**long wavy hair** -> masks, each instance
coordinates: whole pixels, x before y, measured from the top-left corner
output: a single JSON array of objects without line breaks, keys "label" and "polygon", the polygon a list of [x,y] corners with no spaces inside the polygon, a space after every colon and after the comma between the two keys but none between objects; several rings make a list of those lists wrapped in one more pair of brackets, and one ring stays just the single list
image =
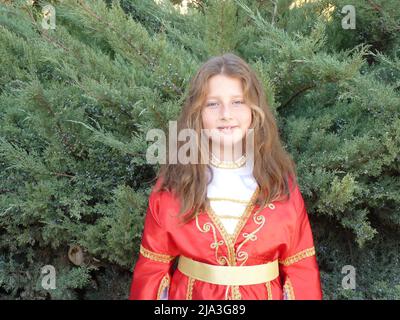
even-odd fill
[{"label": "long wavy hair", "polygon": [[[178,134],[182,129],[194,129],[199,137],[203,127],[201,115],[207,97],[208,81],[212,76],[219,74],[240,79],[242,83],[244,99],[251,109],[252,119],[250,127],[253,131],[254,137],[254,156],[253,175],[258,184],[259,192],[254,204],[260,205],[260,211],[269,203],[284,198],[289,199],[290,191],[288,186],[297,184],[295,163],[291,157],[283,148],[280,140],[276,121],[267,103],[263,87],[255,73],[245,61],[233,53],[227,53],[220,56],[212,57],[201,66],[190,82],[187,95],[177,125]],[[209,205],[207,194],[208,177],[206,171],[211,169],[207,163],[190,164],[172,163],[167,160],[166,164],[162,164],[156,178],[160,180],[159,186],[156,191],[167,191],[173,193],[180,201],[180,210],[178,214],[184,224],[188,222],[200,212],[206,210]],[[178,150],[185,142],[177,141]],[[198,153],[202,155],[203,149],[198,145]],[[289,180],[295,183],[290,185]]]}]

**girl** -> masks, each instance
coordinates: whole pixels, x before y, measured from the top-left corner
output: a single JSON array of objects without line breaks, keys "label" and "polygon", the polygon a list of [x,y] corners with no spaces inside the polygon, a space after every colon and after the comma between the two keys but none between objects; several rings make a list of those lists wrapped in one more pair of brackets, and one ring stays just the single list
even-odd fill
[{"label": "girl", "polygon": [[[129,299],[196,299],[207,300],[230,299],[322,299],[319,271],[315,254],[312,232],[304,202],[296,181],[295,166],[291,158],[284,150],[281,144],[275,119],[267,104],[262,85],[249,65],[236,55],[229,53],[211,59],[204,63],[191,81],[187,98],[177,125],[178,130],[193,129],[199,137],[204,129],[207,144],[200,144],[196,146],[200,158],[208,160],[200,163],[178,164],[167,163],[161,167],[155,186],[150,196],[139,255],[134,270]],[[204,145],[211,147],[211,153],[205,150]]]}]

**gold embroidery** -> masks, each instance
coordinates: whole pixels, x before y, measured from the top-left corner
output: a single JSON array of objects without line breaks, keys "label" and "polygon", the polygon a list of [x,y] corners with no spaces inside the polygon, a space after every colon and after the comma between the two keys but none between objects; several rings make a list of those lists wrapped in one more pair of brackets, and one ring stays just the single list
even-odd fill
[{"label": "gold embroidery", "polygon": [[241,294],[239,290],[239,286],[235,285],[231,287],[232,293],[232,300],[240,300],[242,299]]},{"label": "gold embroidery", "polygon": [[[241,298],[242,298],[239,290],[239,286],[237,285],[232,285],[234,286],[228,285],[226,289],[225,296],[225,300],[241,300]],[[231,296],[229,296],[229,289],[231,289]]]},{"label": "gold embroidery", "polygon": [[[241,266],[248,260],[248,253],[240,250],[247,241],[256,241],[257,239],[256,233],[262,228],[265,223],[265,217],[262,215],[257,215],[261,210],[256,212],[253,217],[254,222],[260,227],[250,233],[243,233],[244,240],[238,247],[236,254],[234,246],[241,231],[246,224],[255,206],[255,201],[257,198],[260,191],[260,187],[257,187],[246,207],[243,214],[240,217],[233,234],[229,234],[226,230],[220,219],[223,217],[217,215],[209,204],[206,211],[213,223],[205,223],[202,230],[198,223],[198,218],[196,215],[196,222],[197,226],[201,232],[207,232],[212,229],[214,238],[214,242],[210,245],[212,248],[216,248],[216,258],[219,263],[222,264],[220,259],[225,259],[224,261],[230,266],[236,265],[238,261],[242,261]],[[231,299],[238,300],[242,299],[238,285],[232,286],[228,285],[226,288],[225,299],[227,300]],[[228,252],[228,259],[225,255],[217,259],[217,251],[219,246],[225,242]],[[214,226],[215,225],[224,239],[218,242]],[[276,207],[272,203],[267,206],[272,210]],[[232,293],[229,297],[229,289],[231,289]],[[267,290],[270,284],[267,284]],[[268,296],[272,298],[272,294]]]},{"label": "gold embroidery", "polygon": [[145,257],[152,260],[159,262],[168,263],[174,259],[176,257],[165,254],[157,253],[149,250],[140,245],[140,253]]},{"label": "gold embroidery", "polygon": [[186,300],[192,300],[192,296],[193,288],[195,280],[194,278],[188,277],[188,284],[186,296]]},{"label": "gold embroidery", "polygon": [[232,247],[236,242],[238,237],[241,231],[248,220],[250,215],[252,212],[255,206],[255,200],[257,199],[259,192],[259,187],[257,187],[252,196],[249,203],[246,208],[244,214],[242,215],[243,217],[236,226],[235,232],[233,233],[232,238]]},{"label": "gold embroidery", "polygon": [[157,296],[157,300],[160,300],[162,292],[164,291],[164,289],[168,287],[170,282],[170,278],[169,274],[167,274],[162,278],[158,291]]},{"label": "gold embroidery", "polygon": [[225,300],[230,300],[230,298],[228,292],[229,294],[229,290],[231,286],[229,285],[226,286],[225,296]]},{"label": "gold embroidery", "polygon": [[[234,246],[237,240],[238,236],[246,223],[255,206],[255,201],[258,195],[259,191],[259,187],[257,187],[252,196],[245,209],[245,210],[236,226],[234,233],[231,235],[227,232],[219,217],[212,208],[213,207],[209,206],[207,211],[212,221],[217,227],[224,240],[227,245],[229,261],[227,262],[232,266],[236,265],[236,255]],[[227,286],[226,290],[225,299],[228,300],[230,299],[239,300],[241,299],[241,295],[239,291],[239,286]],[[228,294],[230,288],[233,294],[230,298]],[[238,258],[242,257],[243,251],[241,255],[239,252]],[[257,231],[260,229],[258,227]],[[242,264],[245,262],[244,260]]]},{"label": "gold embroidery", "polygon": [[238,160],[232,161],[224,161],[219,159],[212,153],[211,152],[210,164],[215,167],[219,168],[228,169],[234,169],[242,167],[245,163],[246,163],[247,159],[246,155],[242,155]]},{"label": "gold embroidery", "polygon": [[217,216],[221,219],[238,219],[242,218],[240,216],[226,215],[219,215]]},{"label": "gold embroidery", "polygon": [[249,202],[248,200],[242,200],[230,198],[226,198],[218,197],[220,198],[214,197],[216,198],[207,198],[211,201],[226,201],[238,203],[245,204],[247,205]]},{"label": "gold embroidery", "polygon": [[272,290],[270,280],[269,282],[265,282],[267,283],[265,284],[267,289],[267,298],[268,300],[272,300]]},{"label": "gold embroidery", "polygon": [[315,247],[312,247],[301,251],[296,254],[289,257],[283,260],[281,260],[278,262],[284,265],[284,266],[288,266],[301,260],[308,257],[315,255]]},{"label": "gold embroidery", "polygon": [[291,282],[289,278],[290,277],[287,277],[283,288],[284,294],[284,299],[287,300],[295,300],[295,297],[293,287]]},{"label": "gold embroidery", "polygon": [[228,294],[230,287],[230,285],[227,285],[226,287],[225,296],[225,300],[230,300],[230,298]]},{"label": "gold embroidery", "polygon": [[212,229],[214,241],[210,245],[211,249],[215,249],[215,257],[218,263],[222,265],[230,264],[229,263],[228,258],[225,256],[218,257],[218,247],[224,244],[224,240],[217,241],[217,237],[216,232],[214,225],[208,222],[203,225],[203,228],[200,227],[198,219],[198,215],[196,215],[195,219],[196,221],[196,225],[199,230],[204,233],[209,231]]},{"label": "gold embroidery", "polygon": [[236,256],[234,248],[234,245],[239,234],[241,230],[247,221],[254,207],[254,203],[259,191],[259,187],[257,187],[252,196],[244,212],[236,226],[234,233],[231,235],[227,232],[224,226],[218,216],[214,211],[211,206],[208,206],[207,211],[212,221],[217,227],[225,242],[227,244],[229,265],[234,266],[236,263]]},{"label": "gold embroidery", "polygon": [[228,254],[228,258],[225,257],[226,261],[228,265],[233,265],[231,261],[232,261],[231,244],[231,239],[229,235],[226,231],[224,227],[219,219],[214,212],[211,207],[206,211],[210,213],[211,219],[214,224],[209,224],[213,226],[213,230],[215,230],[213,225],[216,225],[221,234],[223,239],[227,246]]},{"label": "gold embroidery", "polygon": [[270,209],[274,210],[275,209],[275,205],[273,203],[269,203],[268,206]]},{"label": "gold embroidery", "polygon": [[242,265],[247,261],[248,257],[248,253],[244,251],[240,251],[242,247],[247,241],[252,240],[250,241],[255,241],[257,240],[257,236],[255,235],[263,226],[265,222],[265,216],[261,215],[254,214],[253,219],[255,223],[260,226],[255,230],[250,233],[251,234],[245,233],[243,233],[243,237],[246,239],[238,246],[236,256],[237,254],[237,259],[238,261],[242,261],[241,265]]}]

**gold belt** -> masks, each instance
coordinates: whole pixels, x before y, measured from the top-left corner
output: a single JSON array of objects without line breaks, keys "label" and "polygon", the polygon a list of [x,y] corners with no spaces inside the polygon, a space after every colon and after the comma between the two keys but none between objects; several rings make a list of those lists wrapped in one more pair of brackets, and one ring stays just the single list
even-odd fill
[{"label": "gold belt", "polygon": [[177,266],[178,270],[187,276],[198,280],[210,283],[222,285],[247,285],[263,283],[270,281],[279,276],[279,270],[278,259],[265,264],[248,266],[223,266],[213,265],[196,261],[181,255]]}]

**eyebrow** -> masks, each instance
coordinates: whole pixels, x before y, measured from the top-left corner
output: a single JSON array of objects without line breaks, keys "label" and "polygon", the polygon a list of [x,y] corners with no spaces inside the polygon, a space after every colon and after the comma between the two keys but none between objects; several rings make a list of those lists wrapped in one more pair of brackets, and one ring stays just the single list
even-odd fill
[{"label": "eyebrow", "polygon": [[[219,96],[208,96],[207,99],[218,99],[221,97]],[[235,96],[231,96],[231,98],[243,97],[243,95],[233,95]]]}]

